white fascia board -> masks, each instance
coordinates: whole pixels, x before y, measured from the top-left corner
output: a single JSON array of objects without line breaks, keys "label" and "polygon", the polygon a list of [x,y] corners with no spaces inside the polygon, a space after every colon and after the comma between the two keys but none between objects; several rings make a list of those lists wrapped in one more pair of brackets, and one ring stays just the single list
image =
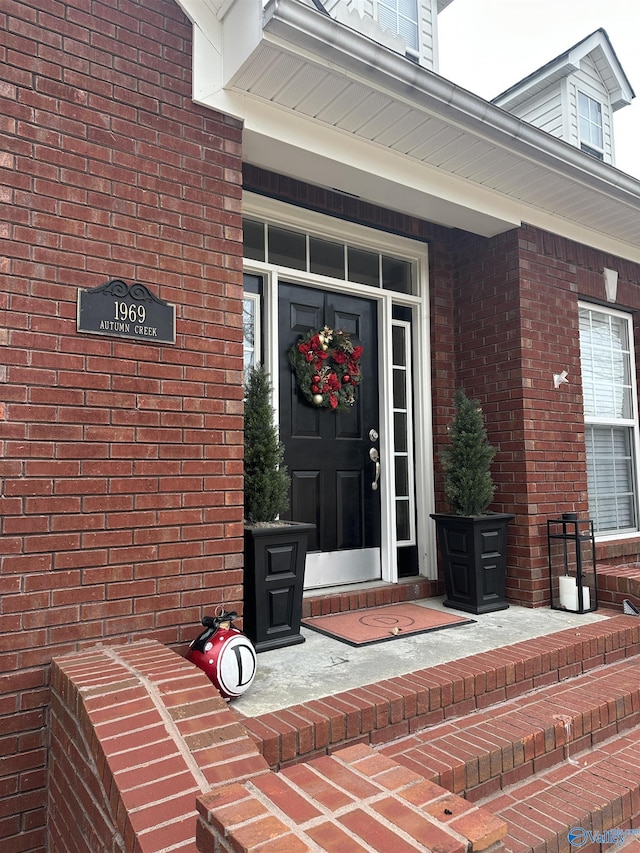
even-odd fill
[{"label": "white fascia board", "polygon": [[609,75],[615,79],[615,86],[608,85],[612,100],[614,96],[624,99],[620,106],[631,103],[634,94],[627,77],[614,52],[608,39],[600,31],[596,31],[587,40],[570,52],[570,59],[579,65],[581,59],[592,54],[595,64],[599,65],[599,55],[603,58],[608,67]]},{"label": "white fascia board", "polygon": [[579,63],[566,62],[543,69],[538,75],[529,77],[508,91],[508,97],[499,96],[493,99],[491,103],[507,111],[512,110],[524,102],[530,97],[560,79],[565,78],[579,70]]}]

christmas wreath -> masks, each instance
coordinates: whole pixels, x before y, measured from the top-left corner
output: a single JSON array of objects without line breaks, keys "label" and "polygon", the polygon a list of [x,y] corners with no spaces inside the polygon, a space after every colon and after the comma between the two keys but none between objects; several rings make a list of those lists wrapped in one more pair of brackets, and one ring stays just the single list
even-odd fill
[{"label": "christmas wreath", "polygon": [[296,377],[299,388],[307,400],[314,406],[335,409],[347,409],[355,403],[355,389],[361,381],[360,362],[363,346],[354,346],[348,334],[340,330],[333,330],[325,326],[321,331],[310,330],[290,348],[288,356]]}]

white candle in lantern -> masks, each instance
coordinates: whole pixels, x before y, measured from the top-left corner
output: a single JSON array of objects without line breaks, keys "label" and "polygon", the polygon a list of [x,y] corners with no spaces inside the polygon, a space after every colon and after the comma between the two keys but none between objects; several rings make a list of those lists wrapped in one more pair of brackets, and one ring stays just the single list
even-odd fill
[{"label": "white candle in lantern", "polygon": [[576,579],[570,576],[559,576],[560,606],[568,610],[574,611],[578,611],[578,592]]}]

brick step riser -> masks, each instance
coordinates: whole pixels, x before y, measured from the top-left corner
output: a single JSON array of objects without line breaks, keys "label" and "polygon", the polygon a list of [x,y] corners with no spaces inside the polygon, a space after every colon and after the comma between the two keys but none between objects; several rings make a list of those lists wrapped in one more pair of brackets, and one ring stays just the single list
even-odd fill
[{"label": "brick step riser", "polygon": [[302,617],[307,618],[351,611],[425,599],[442,595],[444,591],[443,582],[419,577],[400,579],[396,584],[387,584],[367,589],[355,591],[343,591],[306,595],[303,600]]},{"label": "brick step riser", "polygon": [[[574,756],[571,762],[532,777],[524,783],[516,784],[496,795],[480,800],[475,804],[508,822],[508,832],[504,842],[508,853],[543,853],[552,850],[564,853],[579,849],[583,853],[599,853],[604,850],[618,851],[620,845],[601,836],[612,831],[640,830],[640,774],[638,770],[638,756],[640,752],[640,725],[634,730],[613,738]],[[587,841],[584,845],[572,846],[568,839],[569,832],[577,827],[588,833],[600,834],[600,841]],[[640,846],[640,834],[633,836],[635,845]]]},{"label": "brick step riser", "polygon": [[[543,771],[640,724],[640,685],[640,666],[637,677],[625,663],[579,679],[584,685],[567,686],[560,684],[546,691],[549,698],[493,707],[484,724],[476,715],[441,726],[381,748],[381,752],[413,770],[419,770],[430,780],[474,802]],[[591,693],[602,698],[594,703]],[[558,702],[558,713],[554,713],[553,703]]]},{"label": "brick step riser", "polygon": [[[493,755],[487,757],[490,769],[488,773],[478,769],[480,762],[475,767],[473,762],[468,762],[442,772],[434,772],[429,770],[424,763],[397,755],[393,756],[396,762],[410,769],[420,773],[428,780],[474,803],[481,803],[487,797],[511,787],[563,762],[575,760],[607,740],[602,731],[598,731],[533,758],[527,759],[517,759],[510,770],[498,769],[497,764],[502,757],[496,759]],[[640,726],[640,714],[636,713],[633,717],[620,722],[615,736]],[[464,783],[459,782],[464,777]],[[608,729],[607,734],[612,737]]]},{"label": "brick step riser", "polygon": [[[303,602],[303,618],[350,611],[440,596],[444,593],[443,582],[439,580],[430,580],[419,577],[401,578],[397,584],[390,584],[357,591],[338,591],[305,595]],[[633,566],[611,567],[605,566],[599,567],[597,580],[598,594],[599,605],[621,609],[624,598],[630,598],[640,608],[640,567],[635,563]]]},{"label": "brick step riser", "polygon": [[577,677],[599,667],[632,658],[640,653],[640,621],[628,616],[616,616],[606,621],[544,637],[412,673],[251,718],[239,716],[272,769],[278,769],[334,751],[350,744],[364,743],[379,747],[403,737],[424,731],[475,712],[483,712],[532,691]]}]

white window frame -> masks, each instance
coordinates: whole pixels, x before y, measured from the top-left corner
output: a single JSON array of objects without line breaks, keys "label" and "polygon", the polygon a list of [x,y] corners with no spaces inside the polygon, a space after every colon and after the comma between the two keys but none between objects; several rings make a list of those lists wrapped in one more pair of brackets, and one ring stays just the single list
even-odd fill
[{"label": "white window frame", "polygon": [[[630,417],[600,416],[589,414],[586,410],[584,415],[586,451],[588,454],[587,426],[600,426],[624,428],[630,431],[630,445],[632,457],[632,465],[631,482],[634,494],[635,527],[598,532],[597,518],[594,519],[598,541],[637,537],[640,527],[640,483],[639,479],[640,441],[638,422],[638,401],[633,322],[631,314],[607,307],[586,302],[579,302],[579,310],[586,310],[598,314],[617,317],[626,323],[629,349],[629,371],[631,391],[631,408]],[[592,496],[589,495],[592,517],[594,513]]]},{"label": "white window frame", "polygon": [[[581,149],[586,152],[604,159],[604,104],[578,88],[577,93],[577,101],[578,133]],[[585,121],[589,129],[589,134],[585,137],[582,132],[582,126]],[[585,100],[588,111],[586,115],[581,109],[581,100]],[[599,121],[594,121],[592,113],[595,107],[597,109]],[[593,134],[595,128],[599,136],[599,141],[594,140]]]}]

